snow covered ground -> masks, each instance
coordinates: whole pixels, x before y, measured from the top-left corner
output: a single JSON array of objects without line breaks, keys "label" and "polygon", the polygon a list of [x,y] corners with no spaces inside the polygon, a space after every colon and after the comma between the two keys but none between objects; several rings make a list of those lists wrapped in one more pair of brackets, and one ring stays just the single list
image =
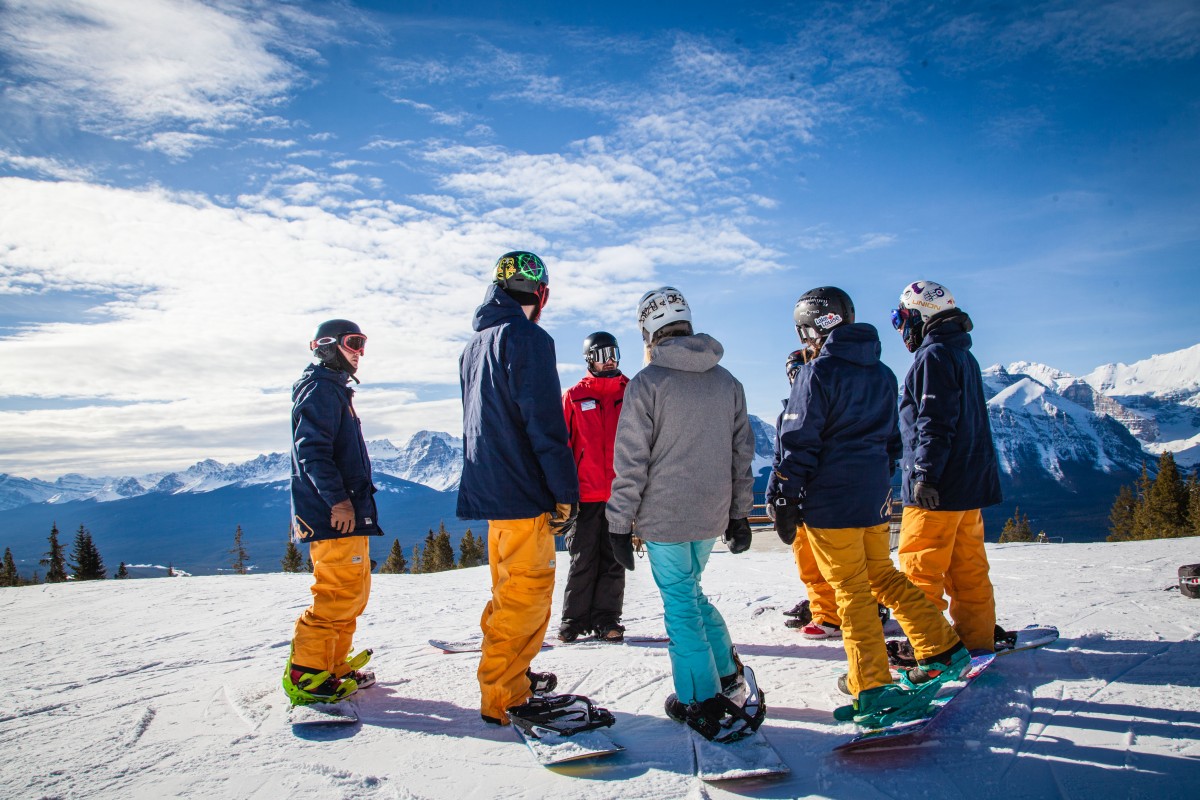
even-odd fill
[{"label": "snow covered ground", "polygon": [[[425,644],[428,638],[472,636],[488,593],[486,568],[420,576],[377,576],[356,644],[373,647],[380,682],[357,700],[362,724],[298,736],[284,721],[286,701],[278,683],[294,619],[307,604],[309,576],[285,574],[142,580],[0,589],[5,693],[0,698],[0,796],[7,798],[117,797],[290,798],[616,798],[817,797],[838,798],[1195,798],[1200,784],[1200,603],[1171,590],[1178,565],[1200,562],[1200,539],[1114,544],[990,545],[1002,625],[1057,624],[1063,637],[1048,648],[1004,657],[939,719],[925,747],[900,751],[835,755],[830,749],[853,734],[853,725],[833,722],[830,711],[843,702],[834,685],[845,660],[840,643],[802,641],[780,615],[803,595],[788,555],[768,530],[747,554],[713,553],[706,581],[746,662],[755,667],[771,710],[763,730],[793,769],[785,780],[704,784],[695,778],[686,732],[661,713],[670,684],[666,645],[581,645],[543,650],[534,667],[558,673],[561,690],[586,693],[617,714],[613,736],[629,749],[616,757],[550,770],[538,767],[511,730],[485,727],[477,716],[476,655],[444,655]],[[640,562],[627,589],[626,621],[630,634],[661,634],[660,604],[646,562]],[[563,559],[554,616],[566,573]]]}]

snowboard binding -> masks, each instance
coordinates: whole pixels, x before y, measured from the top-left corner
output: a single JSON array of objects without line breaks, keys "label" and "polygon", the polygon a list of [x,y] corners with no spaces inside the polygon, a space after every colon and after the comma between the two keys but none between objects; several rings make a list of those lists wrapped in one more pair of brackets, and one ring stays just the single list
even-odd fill
[{"label": "snowboard binding", "polygon": [[598,707],[588,698],[582,695],[564,694],[558,695],[534,696],[522,704],[507,710],[511,722],[526,734],[535,738],[542,738],[547,732],[563,738],[583,732],[611,726],[615,723],[615,717],[606,709]]},{"label": "snowboard binding", "polygon": [[685,720],[687,725],[710,741],[721,743],[733,743],[753,735],[765,720],[766,714],[765,694],[758,688],[753,670],[748,667],[742,667],[745,696],[744,704],[738,705],[722,692],[700,704],[690,705]]}]

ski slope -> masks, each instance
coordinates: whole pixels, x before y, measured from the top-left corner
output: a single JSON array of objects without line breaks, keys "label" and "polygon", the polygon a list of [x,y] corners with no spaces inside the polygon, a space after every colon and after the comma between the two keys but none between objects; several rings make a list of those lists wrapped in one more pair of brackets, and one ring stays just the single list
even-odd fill
[{"label": "ski slope", "polygon": [[[295,618],[308,603],[309,576],[277,574],[66,584],[0,590],[5,693],[0,698],[0,795],[7,798],[431,798],[618,798],[819,797],[832,798],[1194,798],[1200,781],[1200,603],[1171,590],[1178,565],[1200,562],[1200,539],[1115,544],[989,545],[1002,624],[1056,623],[1063,637],[1048,648],[1004,657],[940,718],[923,748],[836,756],[830,749],[853,735],[854,725],[833,722],[830,711],[844,701],[834,685],[845,660],[840,642],[807,642],[784,626],[783,612],[803,596],[789,554],[767,530],[747,554],[713,553],[705,586],[724,615],[743,658],[755,668],[771,709],[763,729],[793,770],[788,778],[704,785],[695,777],[686,732],[661,712],[671,686],[666,645],[575,645],[544,650],[534,665],[558,673],[561,690],[587,694],[617,714],[613,737],[628,749],[623,755],[551,770],[538,767],[512,731],[484,726],[477,713],[476,654],[446,655],[427,646],[426,639],[471,637],[488,594],[487,568],[419,576],[375,576],[371,603],[360,623],[357,645],[374,647],[378,684],[357,700],[362,724],[297,735],[283,722],[286,700],[278,684]],[[645,560],[628,581],[625,622],[631,634],[662,634],[661,607]],[[561,560],[553,623],[557,622],[566,562]]]}]

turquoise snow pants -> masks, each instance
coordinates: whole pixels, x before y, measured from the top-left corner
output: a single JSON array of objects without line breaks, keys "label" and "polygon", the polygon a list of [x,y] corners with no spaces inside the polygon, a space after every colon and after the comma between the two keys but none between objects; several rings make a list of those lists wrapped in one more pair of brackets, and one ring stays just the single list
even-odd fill
[{"label": "turquoise snow pants", "polygon": [[715,542],[710,540],[679,543],[646,543],[652,574],[663,600],[666,632],[670,639],[668,650],[672,666],[674,687],[678,699],[685,704],[703,701],[720,693],[720,676],[733,674],[737,669],[732,652],[732,641],[722,616],[703,594],[700,584],[702,574]]}]

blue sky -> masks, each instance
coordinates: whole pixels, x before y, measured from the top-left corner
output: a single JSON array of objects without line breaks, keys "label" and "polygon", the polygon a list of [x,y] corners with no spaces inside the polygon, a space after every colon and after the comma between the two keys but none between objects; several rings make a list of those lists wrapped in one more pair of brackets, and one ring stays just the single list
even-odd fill
[{"label": "blue sky", "polygon": [[851,292],[861,320],[880,327],[886,361],[901,376],[910,359],[886,321],[904,284],[921,278],[946,284],[976,323],[975,353],[983,365],[1032,360],[1077,374],[1200,342],[1196,297],[1200,275],[1200,14],[1191,0],[995,3],[350,3],[165,0],[4,0],[0,13],[0,473],[51,478],[66,473],[127,474],[179,468],[205,456],[229,462],[288,447],[289,386],[307,361],[306,341],[319,320],[348,315],[370,334],[358,405],[369,437],[400,441],[420,428],[460,431],[456,361],[495,258],[507,249],[534,249],[550,266],[552,295],[543,322],[556,339],[564,386],[581,377],[580,342],[592,330],[610,329],[625,346],[627,373],[641,364],[633,305],[649,287],[675,284],[693,304],[696,326],[725,343],[725,365],[746,384],[751,410],[770,420],[786,390],[782,360],[796,345],[790,309],[805,289],[833,283]]}]

